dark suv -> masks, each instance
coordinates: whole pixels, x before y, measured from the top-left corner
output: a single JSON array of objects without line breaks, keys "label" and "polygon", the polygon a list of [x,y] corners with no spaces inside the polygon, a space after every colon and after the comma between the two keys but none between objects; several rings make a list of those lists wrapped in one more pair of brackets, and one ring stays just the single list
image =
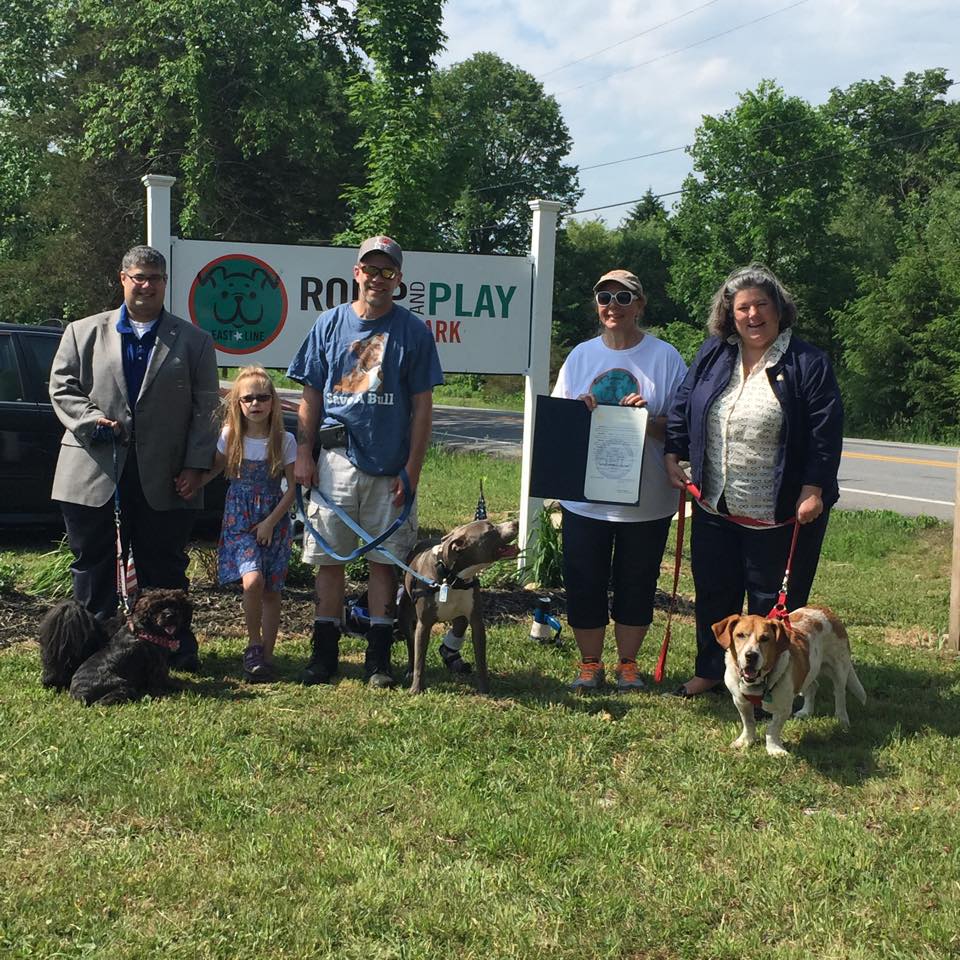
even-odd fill
[{"label": "dark suv", "polygon": [[49,497],[63,430],[53,411],[48,394],[50,368],[62,334],[60,325],[36,326],[0,323],[0,525],[59,522],[61,512]]},{"label": "dark suv", "polygon": [[[49,375],[62,333],[62,326],[56,322],[40,326],[0,323],[0,526],[36,524],[61,524],[62,520],[58,506],[50,497],[63,429],[53,410],[49,397]],[[221,476],[204,490],[205,508],[199,519],[205,527],[220,520],[227,485]],[[285,428],[296,436],[296,401],[281,399]]]}]

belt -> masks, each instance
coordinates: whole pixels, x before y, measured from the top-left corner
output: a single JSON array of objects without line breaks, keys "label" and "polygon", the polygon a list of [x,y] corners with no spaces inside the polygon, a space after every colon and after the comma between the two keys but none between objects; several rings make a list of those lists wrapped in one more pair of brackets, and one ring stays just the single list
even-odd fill
[{"label": "belt", "polygon": [[343,425],[320,428],[317,435],[320,447],[324,449],[333,449],[346,447],[346,429]]}]

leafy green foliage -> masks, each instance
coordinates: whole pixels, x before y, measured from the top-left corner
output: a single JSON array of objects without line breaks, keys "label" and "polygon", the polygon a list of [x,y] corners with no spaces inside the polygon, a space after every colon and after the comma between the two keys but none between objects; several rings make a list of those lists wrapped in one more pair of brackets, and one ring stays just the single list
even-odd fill
[{"label": "leafy green foliage", "polygon": [[924,203],[917,197],[908,207],[906,225],[898,243],[899,254],[886,277],[862,275],[860,296],[837,313],[837,326],[844,348],[841,375],[854,421],[868,427],[886,424],[899,417],[932,431],[960,427],[960,250],[956,241],[960,233],[960,177],[956,183],[935,188]]},{"label": "leafy green foliage", "polygon": [[528,544],[524,556],[523,576],[526,583],[535,584],[540,588],[557,588],[563,586],[562,526],[559,522],[559,513],[544,507],[537,516],[535,537],[531,538],[533,544]]},{"label": "leafy green foliage", "polygon": [[575,168],[563,163],[573,144],[556,100],[544,93],[542,85],[531,74],[491,53],[480,53],[437,74],[433,85],[441,152],[440,165],[445,191],[441,230],[445,248],[477,253],[523,254],[528,250],[532,214],[527,201],[535,197],[561,201],[572,208],[581,196]]},{"label": "leafy green foliage", "polygon": [[353,244],[373,234],[390,233],[406,248],[433,249],[437,246],[435,188],[439,164],[439,151],[431,113],[433,64],[445,38],[440,26],[443,0],[359,0],[356,11],[359,43],[373,65],[372,74],[357,71],[347,88],[352,118],[360,133],[357,147],[364,160],[364,181],[347,187],[343,194],[350,214],[349,227],[337,235],[337,243]]},{"label": "leafy green foliage", "polygon": [[70,596],[72,586],[70,567],[73,561],[73,555],[69,548],[66,537],[63,537],[56,548],[41,555],[39,562],[32,570],[29,585],[30,591],[51,600]]},{"label": "leafy green foliage", "polygon": [[829,347],[833,334],[828,310],[835,305],[834,290],[843,277],[838,240],[827,231],[839,204],[843,179],[844,131],[830,124],[802,99],[788,96],[775,83],[764,81],[753,91],[742,94],[739,105],[719,117],[705,117],[690,151],[698,177],[689,176],[669,231],[672,291],[694,317],[705,318],[714,291],[730,270],[755,260],[768,264],[792,290],[800,303],[802,336]]},{"label": "leafy green foliage", "polygon": [[24,566],[21,560],[14,556],[0,556],[0,595],[7,594],[14,592],[24,573]]}]

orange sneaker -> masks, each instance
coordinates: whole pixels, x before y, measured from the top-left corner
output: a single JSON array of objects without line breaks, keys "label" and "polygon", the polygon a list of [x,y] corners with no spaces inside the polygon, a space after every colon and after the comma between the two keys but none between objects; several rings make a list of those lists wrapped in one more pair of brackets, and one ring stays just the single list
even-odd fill
[{"label": "orange sneaker", "polygon": [[617,681],[617,688],[618,692],[627,692],[641,690],[647,686],[639,674],[636,661],[629,660],[619,662],[615,669],[615,674]]},{"label": "orange sneaker", "polygon": [[579,692],[598,690],[603,686],[605,677],[603,664],[599,662],[581,662],[578,666],[578,673],[571,685],[571,690]]}]

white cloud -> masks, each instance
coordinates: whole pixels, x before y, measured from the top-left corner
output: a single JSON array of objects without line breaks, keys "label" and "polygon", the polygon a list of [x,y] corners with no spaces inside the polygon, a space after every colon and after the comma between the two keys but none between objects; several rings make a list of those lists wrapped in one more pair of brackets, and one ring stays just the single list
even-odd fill
[{"label": "white cloud", "polygon": [[[583,167],[690,143],[702,116],[734,107],[740,93],[753,88],[764,78],[774,79],[790,94],[821,104],[832,88],[886,75],[900,82],[906,72],[944,66],[960,82],[955,53],[960,47],[960,21],[956,0],[809,0],[793,8],[714,39],[706,39],[785,8],[793,0],[717,0],[704,6],[705,0],[488,0],[448,0],[444,26],[449,39],[441,64],[459,62],[479,51],[490,51],[542,78],[546,91],[556,94],[574,141],[571,160]],[[656,193],[678,189],[690,166],[685,152],[674,153],[581,173],[582,208],[638,198],[650,185]],[[621,219],[627,208],[614,208],[603,214],[611,223]],[[675,22],[604,50],[674,17]],[[606,51],[556,72],[549,72],[600,50]]]}]

